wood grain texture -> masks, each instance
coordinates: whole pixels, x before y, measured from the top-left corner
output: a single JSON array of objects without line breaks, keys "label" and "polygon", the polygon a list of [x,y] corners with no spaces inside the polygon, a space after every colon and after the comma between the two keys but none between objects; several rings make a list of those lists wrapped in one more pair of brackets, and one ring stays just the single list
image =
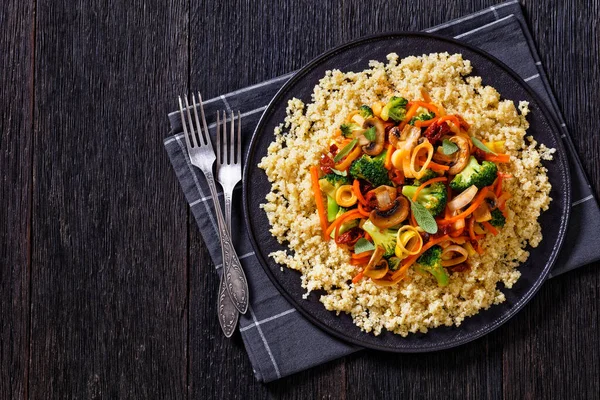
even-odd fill
[{"label": "wood grain texture", "polygon": [[[205,99],[298,69],[323,51],[366,34],[388,31],[419,30],[502,2],[498,0],[443,0],[403,2],[348,0],[269,2],[241,0],[187,2],[176,0],[162,4],[145,0],[127,2],[46,0],[23,2],[10,0],[0,8],[0,259],[0,398],[49,398],[330,399],[433,398],[495,399],[596,398],[600,390],[600,262],[548,281],[525,309],[498,330],[470,344],[442,352],[418,355],[401,355],[364,351],[265,385],[256,382],[239,333],[231,341],[222,336],[216,315],[217,275],[161,144],[167,128],[166,113],[176,108],[175,96],[190,89],[202,91]],[[600,195],[600,119],[592,117],[600,106],[599,34],[600,0],[539,1],[523,0],[525,14],[545,67],[595,194]]]},{"label": "wood grain texture", "polygon": [[0,399],[21,398],[27,395],[27,375],[29,315],[29,291],[30,241],[32,156],[33,70],[33,43],[34,13],[32,1],[7,1],[0,8],[0,85]]},{"label": "wood grain texture", "polygon": [[174,105],[168,101],[187,82],[187,2],[171,1],[160,6],[152,2],[103,2],[38,1],[36,45],[36,91],[34,206],[32,273],[32,326],[29,394],[31,398],[185,398],[187,359],[187,276],[185,264],[187,248],[187,208],[161,142],[166,133],[166,114]]}]

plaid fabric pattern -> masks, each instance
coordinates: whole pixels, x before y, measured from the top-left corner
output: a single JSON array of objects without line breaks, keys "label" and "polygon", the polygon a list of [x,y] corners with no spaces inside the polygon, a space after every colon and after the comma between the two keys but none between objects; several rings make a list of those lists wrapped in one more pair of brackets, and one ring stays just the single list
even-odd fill
[{"label": "plaid fabric pattern", "polygon": [[[600,248],[592,246],[583,247],[583,237],[595,244],[600,242],[600,233],[596,228],[600,223],[600,209],[581,166],[564,122],[550,88],[518,1],[510,1],[432,28],[425,31],[459,39],[484,50],[500,59],[521,76],[542,99],[555,115],[560,124],[572,174],[573,194],[572,213],[565,244],[551,275],[553,277],[596,260],[600,258]],[[268,382],[346,355],[361,349],[331,337],[309,323],[280,295],[260,266],[247,237],[241,208],[241,188],[234,190],[234,203],[232,213],[232,226],[239,228],[232,232],[233,240],[248,278],[251,300],[249,311],[240,317],[240,331],[257,379]],[[202,173],[190,164],[185,145],[179,113],[174,111],[169,116],[172,131],[164,141],[164,145],[217,270],[221,271],[221,251],[217,233],[212,200]],[[280,88],[294,73],[290,73],[265,82],[205,101],[205,108],[211,134],[215,134],[215,116],[217,110],[240,110],[242,114],[242,132],[245,155],[254,128],[270,100]]]}]

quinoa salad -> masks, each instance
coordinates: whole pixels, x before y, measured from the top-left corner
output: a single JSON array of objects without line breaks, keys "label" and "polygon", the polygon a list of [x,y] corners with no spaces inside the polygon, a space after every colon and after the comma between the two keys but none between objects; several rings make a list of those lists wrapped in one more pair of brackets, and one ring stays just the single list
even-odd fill
[{"label": "quinoa salad", "polygon": [[528,103],[503,99],[496,89],[484,85],[480,76],[471,76],[472,65],[459,54],[438,53],[401,59],[394,53],[388,54],[386,63],[372,60],[363,72],[328,71],[314,89],[310,104],[295,98],[288,101],[286,118],[274,133],[274,139],[258,166],[265,171],[272,187],[261,207],[269,218],[271,234],[288,249],[269,254],[276,262],[301,274],[301,283],[307,294],[319,290],[321,302],[327,310],[348,313],[359,328],[378,336],[384,329],[403,336],[441,326],[459,326],[465,318],[506,300],[498,286],[500,282],[509,291],[521,275],[517,268],[529,258],[528,246],[537,247],[543,238],[538,218],[549,207],[551,187],[543,161],[552,159],[553,151],[527,135]]}]

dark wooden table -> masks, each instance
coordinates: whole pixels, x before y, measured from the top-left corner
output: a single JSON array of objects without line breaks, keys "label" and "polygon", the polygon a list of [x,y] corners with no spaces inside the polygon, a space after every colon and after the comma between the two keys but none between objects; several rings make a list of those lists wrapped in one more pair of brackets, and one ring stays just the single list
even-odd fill
[{"label": "dark wooden table", "polygon": [[[4,0],[0,12],[0,398],[132,398],[263,399],[267,397],[356,399],[360,398],[597,399],[600,392],[600,263],[595,263],[547,282],[527,307],[499,330],[461,348],[432,354],[402,355],[365,351],[266,385],[256,382],[239,334],[231,341],[222,336],[215,313],[217,277],[161,143],[169,128],[165,115],[176,107],[176,95],[196,88],[208,98],[295,70],[323,51],[362,35],[393,30],[418,30],[499,3],[495,0],[377,1],[221,1],[94,1]],[[596,195],[600,195],[600,137],[599,0],[524,1],[525,13],[560,106]]]}]

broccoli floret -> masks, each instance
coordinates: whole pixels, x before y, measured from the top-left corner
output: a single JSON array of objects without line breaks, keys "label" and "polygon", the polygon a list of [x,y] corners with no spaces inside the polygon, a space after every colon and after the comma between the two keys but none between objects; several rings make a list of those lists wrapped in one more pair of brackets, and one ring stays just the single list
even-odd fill
[{"label": "broccoli floret", "polygon": [[335,193],[338,188],[343,185],[349,184],[349,180],[347,177],[343,176],[333,173],[329,173],[319,180],[319,184],[322,191],[326,193],[329,197],[335,198]]},{"label": "broccoli floret", "polygon": [[405,98],[393,96],[383,108],[380,115],[381,119],[385,121],[391,119],[397,122],[404,120],[406,113],[406,106],[408,102]]},{"label": "broccoli floret", "polygon": [[505,223],[506,223],[506,219],[502,212],[497,208],[491,211],[492,218],[489,222],[492,226],[500,228],[504,227]]},{"label": "broccoli floret", "polygon": [[359,130],[362,130],[361,126],[355,123],[345,123],[340,126],[340,129],[342,133],[342,134],[345,138],[349,138],[353,137],[354,133]]},{"label": "broccoli floret", "polygon": [[427,181],[438,177],[437,173],[430,169],[426,169],[424,175],[419,179],[415,179],[414,181],[414,185],[418,186]]},{"label": "broccoli floret", "polygon": [[388,266],[390,271],[397,271],[400,266],[400,262],[401,262],[400,258],[394,256],[387,258]]},{"label": "broccoli floret", "polygon": [[349,170],[351,176],[356,179],[358,178],[366,180],[376,187],[383,185],[393,186],[388,174],[388,170],[384,166],[386,151],[383,152],[374,157],[364,154],[352,163]]},{"label": "broccoli floret", "polygon": [[381,246],[384,250],[384,257],[390,257],[395,255],[395,249],[397,240],[397,236],[398,230],[386,228],[387,229],[381,229],[374,225],[369,218],[363,225],[362,229],[368,233],[373,240],[375,246]]},{"label": "broccoli floret", "polygon": [[331,184],[338,187],[349,183],[349,179],[345,176],[340,175],[333,173],[329,173],[324,176],[324,180],[325,179]]},{"label": "broccoli floret", "polygon": [[360,108],[360,115],[364,118],[366,119],[374,116],[372,109],[370,107],[366,105],[362,105]]},{"label": "broccoli floret", "polygon": [[426,113],[422,113],[417,116],[413,117],[409,122],[410,125],[414,125],[415,122],[419,120],[421,121],[425,121],[433,119],[435,117],[435,113],[431,112],[424,112]]},{"label": "broccoli floret", "polygon": [[[434,217],[440,214],[445,208],[447,201],[447,190],[444,184],[440,182],[436,182],[422,189],[417,196],[416,202],[425,207]],[[411,186],[405,185],[402,190],[402,194],[410,199],[413,198],[418,186]]]},{"label": "broccoli floret", "polygon": [[422,272],[427,272],[435,277],[439,286],[446,286],[449,282],[449,276],[442,264],[442,248],[436,245],[426,251],[416,260],[415,270]]},{"label": "broccoli floret", "polygon": [[471,156],[468,164],[460,173],[456,175],[450,183],[450,187],[454,190],[461,192],[473,185],[475,185],[480,189],[493,183],[497,176],[497,166],[492,162],[488,161],[484,161],[480,165],[474,156]]}]

